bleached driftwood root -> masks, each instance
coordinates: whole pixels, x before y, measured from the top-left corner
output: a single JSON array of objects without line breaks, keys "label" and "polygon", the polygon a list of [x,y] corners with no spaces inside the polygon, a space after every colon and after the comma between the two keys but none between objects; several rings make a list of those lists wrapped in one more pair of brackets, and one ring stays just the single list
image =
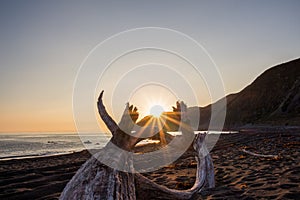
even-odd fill
[{"label": "bleached driftwood root", "polygon": [[269,155],[254,153],[249,151],[245,149],[242,149],[243,152],[253,156],[261,157],[266,158],[272,158],[277,159],[280,157],[277,155]]},{"label": "bleached driftwood root", "polygon": [[[137,198],[150,199],[190,199],[196,193],[200,192],[203,188],[207,187],[211,188],[215,186],[214,177],[214,172],[213,163],[205,144],[205,134],[201,134],[197,135],[193,145],[196,153],[197,169],[196,176],[196,180],[192,188],[185,190],[178,190],[170,189],[164,186],[159,185],[138,173],[129,173],[134,171],[132,158],[128,157],[129,154],[122,154],[111,151],[110,146],[115,145],[124,150],[131,152],[135,145],[140,139],[127,134],[122,130],[131,131],[138,117],[137,109],[132,106],[127,105],[119,125],[110,117],[106,111],[102,101],[103,92],[99,95],[98,104],[99,114],[111,132],[113,136],[107,146],[100,152],[90,158],[77,172],[66,186],[61,194],[60,199],[112,199],[133,200]],[[181,129],[183,136],[183,140],[190,137],[194,137],[194,133],[190,126],[186,113],[186,105],[181,102]],[[129,172],[119,171],[103,164],[96,157],[106,158],[113,164],[120,164],[125,165]]]}]

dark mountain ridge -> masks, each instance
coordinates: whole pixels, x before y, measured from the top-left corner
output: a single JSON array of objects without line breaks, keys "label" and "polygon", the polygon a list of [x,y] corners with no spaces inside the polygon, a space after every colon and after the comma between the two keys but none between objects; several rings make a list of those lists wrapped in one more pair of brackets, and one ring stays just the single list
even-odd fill
[{"label": "dark mountain ridge", "polygon": [[[225,97],[227,102],[226,116],[224,128],[235,128],[248,124],[287,125],[300,125],[300,59],[296,59],[276,66],[269,69],[264,72],[249,85],[241,91],[237,93],[228,95]],[[193,107],[189,108],[189,113],[191,117],[200,111],[200,116],[199,129],[207,129],[211,118],[211,105],[204,107]],[[213,104],[217,105],[220,101],[224,101],[224,98]]]}]

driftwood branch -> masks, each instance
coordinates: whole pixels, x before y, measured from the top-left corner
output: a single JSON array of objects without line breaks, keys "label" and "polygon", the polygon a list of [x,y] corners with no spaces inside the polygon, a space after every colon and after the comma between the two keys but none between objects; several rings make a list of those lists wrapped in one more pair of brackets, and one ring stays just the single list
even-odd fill
[{"label": "driftwood branch", "polygon": [[211,188],[215,186],[214,171],[212,161],[210,155],[205,152],[205,145],[204,141],[205,135],[200,133],[196,138],[194,144],[194,148],[196,152],[197,169],[196,174],[196,180],[192,188],[185,190],[180,190],[170,189],[164,186],[158,184],[152,181],[140,174],[135,174],[136,185],[139,189],[136,193],[141,197],[146,195],[148,200],[149,199],[190,199],[194,194],[198,193],[205,187]]},{"label": "driftwood branch", "polygon": [[277,159],[280,157],[277,155],[270,155],[260,154],[248,151],[249,150],[243,149],[242,150],[243,152],[253,156],[261,157],[268,158],[272,158]]},{"label": "driftwood branch", "polygon": [[[119,153],[111,150],[111,146],[115,145],[119,148],[131,152],[139,139],[128,134],[126,132],[131,131],[138,117],[137,109],[127,104],[120,123],[118,126],[106,111],[102,101],[103,90],[99,96],[98,105],[99,113],[102,119],[113,135],[110,141],[103,150],[90,158],[77,172],[66,186],[59,199],[112,199],[133,200],[137,198],[150,199],[189,199],[195,194],[199,192],[206,187],[210,188],[215,186],[214,177],[214,172],[213,163],[205,144],[205,134],[198,134],[193,144],[196,155],[197,167],[196,180],[192,188],[185,190],[174,190],[158,184],[138,173],[129,173],[134,171],[133,159],[128,157],[129,153]],[[187,144],[186,141],[194,138],[194,133],[190,125],[187,115],[187,107],[183,102],[177,104],[178,112],[181,112],[181,125],[182,137],[180,142],[171,145],[174,150]],[[123,172],[107,166],[98,161],[99,157],[108,159],[113,163],[119,164],[120,162],[128,167],[128,172]]]},{"label": "driftwood branch", "polygon": [[99,96],[97,104],[98,110],[99,113],[101,118],[104,122],[109,130],[110,130],[112,134],[118,129],[118,125],[117,124],[111,117],[107,112],[102,99],[104,91],[102,91]]}]

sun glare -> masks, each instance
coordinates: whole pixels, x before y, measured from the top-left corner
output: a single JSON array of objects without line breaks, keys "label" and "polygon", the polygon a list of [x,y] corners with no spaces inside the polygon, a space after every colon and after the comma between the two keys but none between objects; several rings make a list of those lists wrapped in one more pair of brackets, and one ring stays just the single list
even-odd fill
[{"label": "sun glare", "polygon": [[147,116],[151,115],[156,118],[162,120],[163,116],[160,115],[164,112],[171,111],[172,107],[178,98],[172,91],[162,85],[158,85],[152,83],[148,85],[145,85],[142,87],[137,88],[131,95],[129,99],[129,102],[134,105],[137,106],[139,112],[139,116],[140,120]]},{"label": "sun glare", "polygon": [[151,115],[152,115],[157,118],[161,116],[161,114],[165,111],[163,107],[160,105],[154,105],[150,108],[149,113]]}]

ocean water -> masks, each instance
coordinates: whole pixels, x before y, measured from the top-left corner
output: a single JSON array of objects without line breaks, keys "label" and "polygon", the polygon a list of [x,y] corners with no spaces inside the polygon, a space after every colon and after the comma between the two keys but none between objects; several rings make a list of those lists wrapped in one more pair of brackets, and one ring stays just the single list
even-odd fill
[{"label": "ocean water", "polygon": [[[32,157],[36,157],[54,155],[64,154],[69,153],[80,151],[86,149],[98,149],[102,148],[106,145],[110,138],[109,134],[81,134],[80,136],[76,133],[0,133],[0,160],[18,159]],[[214,132],[212,131],[208,134],[225,134],[236,133],[234,132]],[[158,142],[154,140],[142,140],[139,144]],[[168,132],[174,136],[181,135],[181,132]],[[207,132],[205,131],[195,131],[195,134]]]},{"label": "ocean water", "polygon": [[84,149],[98,149],[104,147],[109,140],[111,136],[104,134],[84,134],[81,140],[77,133],[0,133],[0,160],[17,159],[23,158],[45,156],[63,154],[75,152],[80,151]]}]

